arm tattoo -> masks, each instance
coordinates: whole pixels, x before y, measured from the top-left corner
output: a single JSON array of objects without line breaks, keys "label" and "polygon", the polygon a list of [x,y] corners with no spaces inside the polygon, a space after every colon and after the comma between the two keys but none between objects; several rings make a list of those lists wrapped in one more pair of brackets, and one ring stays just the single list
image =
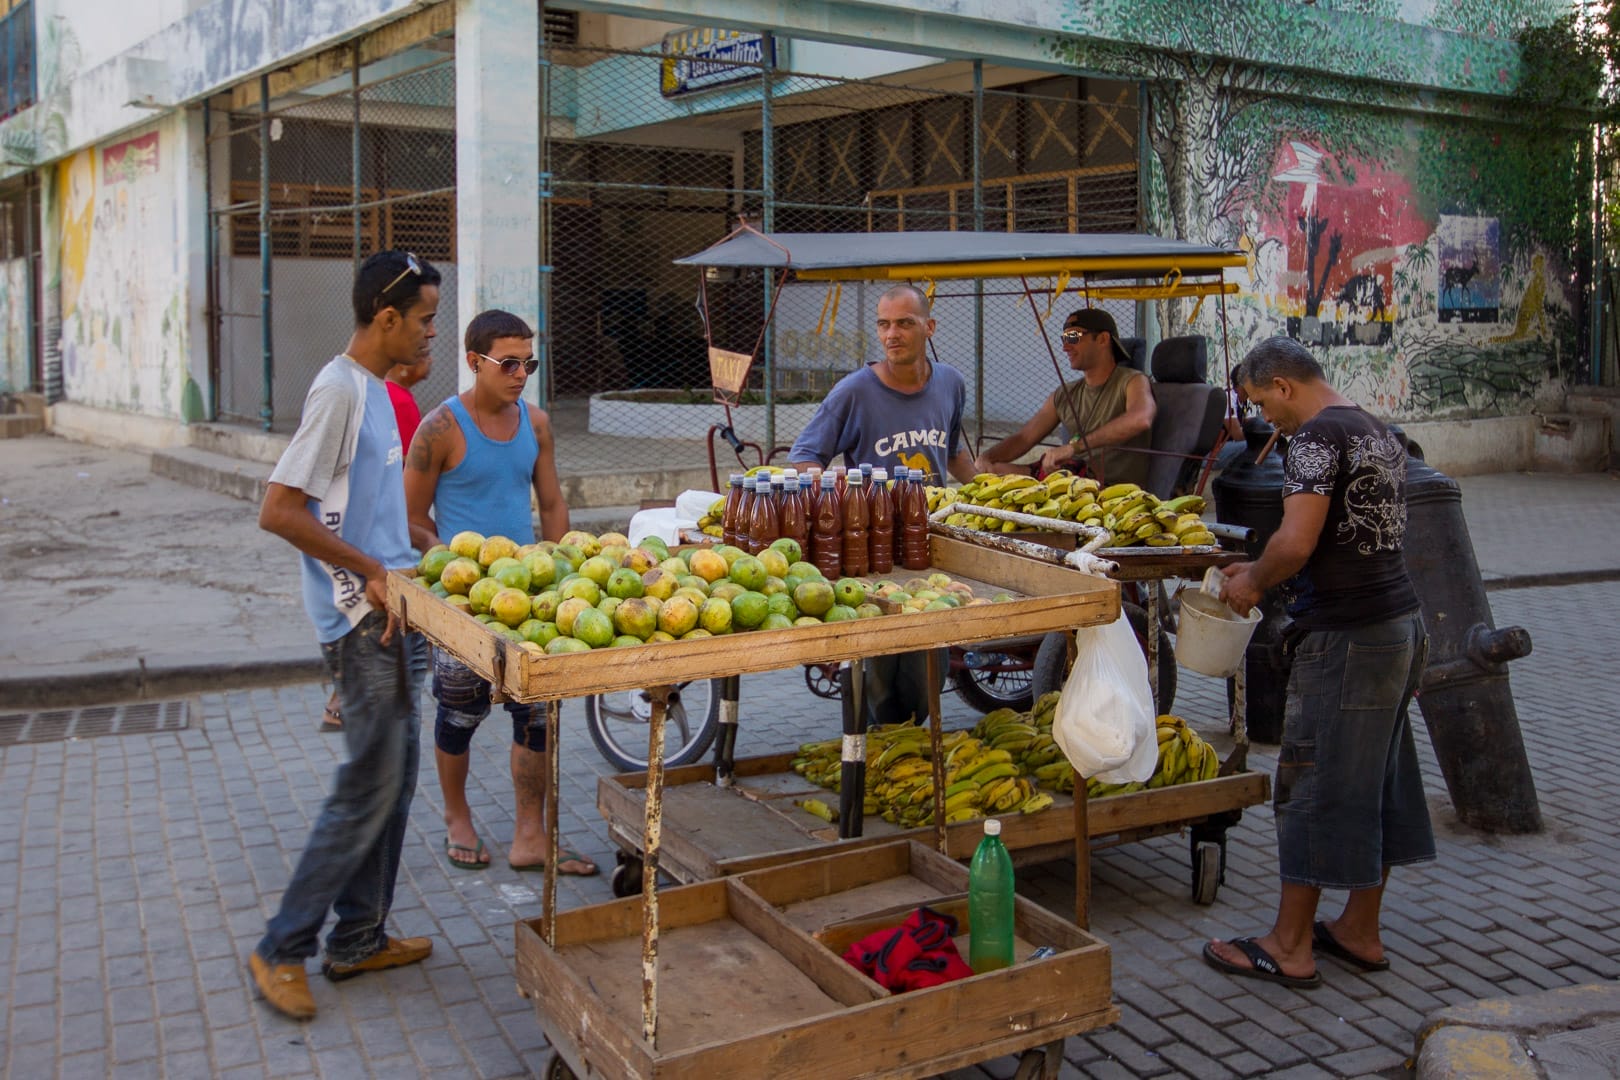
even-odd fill
[{"label": "arm tattoo", "polygon": [[435,408],[423,421],[413,439],[406,463],[407,468],[422,472],[428,471],[439,439],[454,427],[454,419],[448,410],[441,406]]}]

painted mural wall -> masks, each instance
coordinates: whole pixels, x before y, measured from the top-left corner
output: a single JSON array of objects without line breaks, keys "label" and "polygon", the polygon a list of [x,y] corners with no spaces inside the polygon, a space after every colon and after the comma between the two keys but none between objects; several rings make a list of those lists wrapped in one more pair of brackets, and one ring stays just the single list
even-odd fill
[{"label": "painted mural wall", "polygon": [[30,361],[27,346],[27,324],[28,306],[27,280],[28,264],[25,258],[0,260],[0,393],[27,390],[30,382]]},{"label": "painted mural wall", "polygon": [[188,308],[190,261],[187,232],[182,213],[190,180],[185,113],[174,116],[113,142],[76,152],[56,164],[54,199],[57,226],[54,268],[61,313],[61,347],[64,390],[68,399],[88,405],[188,420],[202,418],[202,394],[190,370],[191,313]]},{"label": "painted mural wall", "polygon": [[[1055,43],[1058,53],[1092,65],[1103,61],[1147,80],[1153,105],[1148,218],[1154,232],[1241,248],[1249,263],[1234,275],[1243,293],[1228,305],[1232,356],[1268,335],[1286,334],[1310,345],[1342,391],[1382,415],[1408,420],[1514,414],[1538,405],[1557,407],[1580,361],[1577,196],[1583,184],[1572,142],[1554,144],[1507,111],[1507,99],[1447,98],[1400,91],[1414,58],[1399,55],[1367,27],[1401,30],[1398,20],[1506,31],[1547,15],[1553,6],[1533,0],[1432,4],[1340,0],[1336,8],[1387,17],[1391,22],[1346,21],[1339,34],[1323,31],[1321,12],[1252,26],[1256,6],[1236,0],[1209,0],[1200,6],[1145,5],[1099,0],[1089,15],[1135,22],[1135,33],[1208,51],[1200,55]],[[1499,62],[1500,39],[1435,31],[1428,63],[1479,76],[1478,64]],[[1300,66],[1283,69],[1206,58],[1231,54],[1230,43],[1260,32],[1292,38]],[[1353,55],[1376,84],[1312,76],[1312,58],[1327,50]],[[1214,337],[1221,325],[1206,305],[1194,329]],[[1188,332],[1166,305],[1167,334]],[[1504,66],[1497,77],[1505,90],[1511,77]]]}]

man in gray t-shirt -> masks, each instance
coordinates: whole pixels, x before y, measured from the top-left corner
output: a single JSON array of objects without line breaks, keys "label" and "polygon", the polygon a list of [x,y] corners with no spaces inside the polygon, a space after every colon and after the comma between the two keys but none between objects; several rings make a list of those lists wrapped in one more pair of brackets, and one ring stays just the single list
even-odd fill
[{"label": "man in gray t-shirt", "polygon": [[935,364],[927,357],[927,345],[935,327],[924,292],[912,285],[898,285],[884,293],[877,306],[877,332],[885,357],[839,380],[792,446],[788,458],[801,469],[814,465],[825,468],[840,454],[850,468],[865,463],[890,469],[900,465],[926,470],[933,482],[944,484],[946,472],[965,483],[974,475],[973,459],[961,440],[966,383],[953,367]]},{"label": "man in gray t-shirt", "polygon": [[[927,470],[933,482],[944,485],[946,472],[965,484],[975,473],[972,455],[964,445],[961,429],[966,387],[960,374],[948,366],[931,363],[926,348],[935,328],[926,294],[913,285],[897,285],[883,294],[877,305],[877,328],[884,358],[844,378],[835,386],[790,450],[789,458],[801,470],[815,464],[825,469],[839,453],[851,469],[864,462],[889,468],[900,465]],[[896,722],[927,715],[926,652],[877,657],[863,662],[866,721],[869,725]],[[941,680],[948,667],[948,655],[939,649]]]}]

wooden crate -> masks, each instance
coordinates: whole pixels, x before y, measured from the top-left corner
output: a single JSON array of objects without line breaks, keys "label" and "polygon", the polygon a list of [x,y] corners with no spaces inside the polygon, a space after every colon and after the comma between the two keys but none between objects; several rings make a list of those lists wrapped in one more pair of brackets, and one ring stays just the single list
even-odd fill
[{"label": "wooden crate", "polygon": [[389,574],[389,607],[414,628],[501,689],[507,698],[527,702],[557,699],[879,655],[900,653],[1111,622],[1119,615],[1119,586],[1073,569],[984,548],[937,535],[931,537],[932,568],[973,586],[978,596],[1007,591],[1015,600],[953,609],[661,643],[637,648],[603,649],[587,653],[544,655],[524,649],[417,585],[412,577],[398,572]]},{"label": "wooden crate", "polygon": [[579,1077],[630,1078],[765,1076],[780,1080],[849,1076],[922,1077],[1044,1045],[1115,1022],[1107,944],[1022,898],[1015,903],[1019,958],[1040,944],[1056,948],[1056,955],[918,991],[892,994],[842,960],[833,947],[864,927],[863,917],[882,912],[897,925],[912,906],[958,897],[966,888],[966,871],[920,844],[903,841],[857,851],[828,854],[751,875],[666,890],[659,897],[658,1026],[655,1046],[642,1037],[642,901],[639,897],[558,913],[553,945],[543,941],[539,919],[516,926],[518,987],[534,1001],[548,1039]]},{"label": "wooden crate", "polygon": [[[738,759],[732,789],[716,788],[711,763],[668,768],[664,773],[661,867],[683,882],[741,874],[802,859],[819,852],[861,849],[905,839],[932,840],[932,825],[907,830],[869,814],[864,837],[839,840],[836,829],[793,804],[804,796],[836,801],[836,796],[790,771],[791,753]],[[1087,801],[1087,831],[1094,850],[1199,822],[1212,815],[1268,802],[1271,780],[1265,773],[1243,772],[1235,775]],[[1057,794],[1053,807],[1033,814],[1002,813],[1002,840],[1019,863],[1073,855],[1074,815],[1070,797]],[[645,771],[599,778],[596,803],[613,836],[624,846],[640,850],[645,809]],[[969,858],[982,835],[982,818],[947,825],[947,854],[952,858]]]}]

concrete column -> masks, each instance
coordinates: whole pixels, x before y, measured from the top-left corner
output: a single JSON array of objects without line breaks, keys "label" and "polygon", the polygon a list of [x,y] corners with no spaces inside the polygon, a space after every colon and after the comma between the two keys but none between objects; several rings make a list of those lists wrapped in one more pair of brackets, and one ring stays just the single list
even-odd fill
[{"label": "concrete column", "polygon": [[[461,390],[472,385],[459,342],[466,323],[477,313],[494,307],[512,311],[533,326],[538,325],[539,71],[539,10],[534,0],[456,0],[457,288],[458,326],[440,326],[439,333],[454,340]],[[531,380],[524,394],[537,402],[537,380]]]}]

